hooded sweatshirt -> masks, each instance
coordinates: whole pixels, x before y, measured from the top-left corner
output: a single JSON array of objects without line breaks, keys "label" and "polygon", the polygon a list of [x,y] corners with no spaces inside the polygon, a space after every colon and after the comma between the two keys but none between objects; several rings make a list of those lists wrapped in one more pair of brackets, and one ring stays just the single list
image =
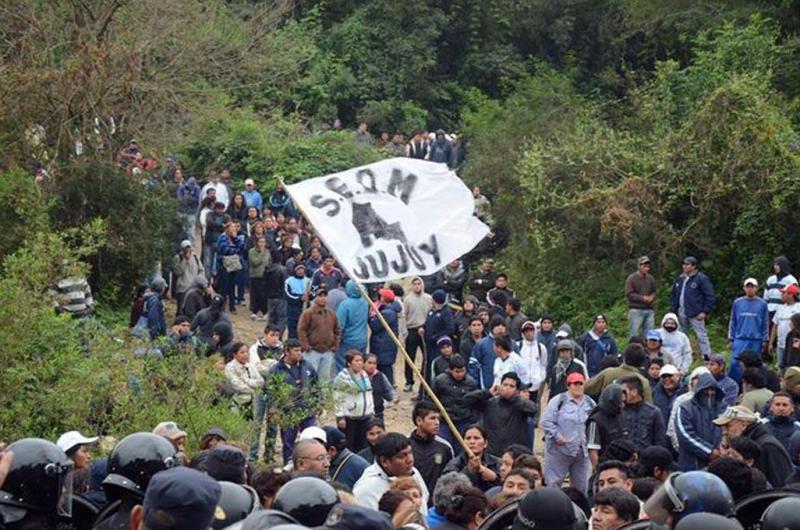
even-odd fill
[{"label": "hooded sweatshirt", "polygon": [[210,306],[198,312],[195,316],[191,325],[191,329],[199,339],[210,345],[214,326],[219,322],[224,320],[230,324],[230,320],[227,314],[222,312],[222,308],[225,303],[225,299],[220,296],[216,296],[212,301]]},{"label": "hooded sweatshirt", "polygon": [[[519,354],[525,367],[524,371],[526,376],[522,381],[525,384],[530,383],[533,391],[536,391],[546,378],[548,359],[547,349],[544,345],[539,343],[538,336],[535,335],[533,341],[528,341],[523,334],[520,343],[520,349]],[[528,320],[521,326],[533,325],[532,321]]]},{"label": "hooded sweatshirt", "polygon": [[[711,374],[703,374],[700,378],[692,398],[680,405],[676,420],[676,429],[679,441],[678,460],[678,466],[681,471],[691,471],[704,468],[708,464],[708,460],[714,448],[718,446],[722,436],[721,429],[712,422],[726,409],[723,403],[723,392]],[[715,390],[714,396],[708,396],[705,391],[711,389]]]},{"label": "hooded sweatshirt", "polygon": [[181,314],[191,321],[197,314],[200,311],[208,306],[208,302],[205,291],[207,285],[207,281],[204,276],[196,276],[192,281],[191,285],[184,298],[183,305],[180,309],[179,314]]},{"label": "hooded sweatshirt", "polygon": [[432,307],[432,298],[430,294],[426,293],[424,289],[425,285],[421,277],[417,276],[412,278],[412,282],[417,279],[421,280],[423,289],[419,294],[415,293],[412,289],[403,299],[403,303],[405,308],[407,329],[414,329],[423,326],[427,317],[428,312]]},{"label": "hooded sweatshirt", "polygon": [[216,351],[224,356],[226,363],[231,361],[234,353],[233,350],[233,328],[229,321],[221,320],[212,326],[212,335],[217,334],[219,339],[216,345]]},{"label": "hooded sweatshirt", "polygon": [[350,279],[346,285],[345,290],[348,297],[340,303],[336,311],[337,318],[342,331],[342,335],[341,344],[345,346],[363,350],[367,342],[367,325],[369,310],[369,305],[367,301],[362,298],[354,281]]},{"label": "hooded sweatshirt", "polygon": [[791,268],[788,259],[784,256],[779,256],[773,261],[773,265],[780,265],[780,273],[769,276],[766,282],[764,293],[764,299],[768,304],[768,310],[770,314],[774,313],[783,303],[781,298],[781,294],[780,290],[785,286],[798,283],[796,278],[791,273]]},{"label": "hooded sweatshirt", "polygon": [[692,398],[693,394],[693,390],[691,387],[691,381],[697,378],[699,379],[702,375],[710,373],[705,366],[699,366],[692,371],[688,379],[690,389],[684,393],[677,396],[673,402],[667,424],[666,433],[674,451],[677,452],[679,447],[679,442],[677,432],[675,426],[678,411],[681,405]]},{"label": "hooded sweatshirt", "polygon": [[672,358],[677,368],[683,373],[687,373],[692,361],[692,348],[688,336],[677,327],[675,331],[671,332],[667,331],[664,327],[664,323],[669,320],[675,321],[676,326],[679,322],[678,318],[675,313],[666,313],[662,319],[661,324],[661,328],[657,330],[662,338],[662,345],[661,350]]},{"label": "hooded sweatshirt", "polygon": [[598,404],[592,411],[587,420],[587,449],[598,451],[600,461],[605,460],[605,453],[612,440],[626,438],[628,434],[621,413],[621,406],[623,391],[622,385],[614,383],[605,388],[601,393]]},{"label": "hooded sweatshirt", "polygon": [[548,373],[551,373],[558,357],[556,349],[557,344],[561,337],[568,339],[573,343],[573,357],[583,362],[584,360],[584,351],[581,345],[573,340],[573,332],[571,327],[568,323],[563,323],[554,334],[554,339],[552,343],[552,347],[548,350],[548,364],[547,369]]}]

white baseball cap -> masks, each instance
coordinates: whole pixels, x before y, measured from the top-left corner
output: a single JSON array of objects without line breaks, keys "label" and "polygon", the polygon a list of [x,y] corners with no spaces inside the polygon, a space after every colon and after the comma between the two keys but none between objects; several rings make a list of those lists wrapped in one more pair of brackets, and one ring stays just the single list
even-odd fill
[{"label": "white baseball cap", "polygon": [[245,185],[253,185],[255,184],[253,179],[251,178],[249,178],[245,180]]},{"label": "white baseball cap", "polygon": [[310,426],[303,430],[298,437],[298,441],[305,440],[316,440],[320,441],[324,444],[327,444],[327,435],[323,429],[317,426]]},{"label": "white baseball cap", "polygon": [[72,430],[63,434],[57,439],[56,445],[66,453],[67,453],[72,449],[79,445],[93,444],[99,440],[99,437],[85,437],[80,432]]},{"label": "white baseball cap", "polygon": [[743,285],[745,286],[752,285],[756,287],[758,287],[758,282],[755,278],[751,277],[750,277],[745,280]]},{"label": "white baseball cap", "polygon": [[679,372],[676,366],[675,366],[671,364],[666,364],[660,369],[659,376],[661,377],[667,375],[677,375]]}]

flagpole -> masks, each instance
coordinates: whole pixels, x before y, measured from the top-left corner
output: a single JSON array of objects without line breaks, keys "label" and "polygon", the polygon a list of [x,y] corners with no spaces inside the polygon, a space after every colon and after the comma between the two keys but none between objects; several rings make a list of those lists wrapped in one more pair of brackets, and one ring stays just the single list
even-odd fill
[{"label": "flagpole", "polygon": [[[474,455],[457,429],[443,405],[409,355],[405,348],[366,291],[342,260],[340,260],[332,246],[328,245],[320,232],[316,233],[325,244],[328,251],[336,260],[354,283],[363,298],[374,312],[384,328],[401,353],[405,362],[419,379],[424,389],[438,409],[441,416],[450,429],[453,436],[465,450],[466,455],[471,459]],[[305,213],[299,203],[293,197],[288,187],[284,183],[284,188],[292,199],[296,208],[305,216]],[[423,363],[427,360],[423,356]]]}]

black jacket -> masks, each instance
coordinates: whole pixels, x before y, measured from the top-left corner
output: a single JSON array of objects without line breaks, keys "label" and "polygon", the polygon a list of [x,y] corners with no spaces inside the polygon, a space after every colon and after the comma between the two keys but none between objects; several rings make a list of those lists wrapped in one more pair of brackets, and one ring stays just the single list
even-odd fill
[{"label": "black jacket", "polygon": [[[426,438],[420,437],[414,430],[409,437],[414,457],[414,465],[422,477],[427,487],[429,492],[433,492],[436,483],[447,465],[454,456],[454,452],[452,446],[440,437]],[[429,502],[433,503],[433,495],[429,495]]]},{"label": "black jacket", "polygon": [[440,375],[435,378],[432,386],[433,390],[454,422],[475,421],[475,415],[473,410],[466,401],[465,396],[469,393],[478,390],[478,385],[476,381],[468,375],[461,381],[455,380],[448,372]]},{"label": "black jacket", "polygon": [[480,474],[472,471],[468,466],[468,459],[465,452],[451,460],[445,468],[444,473],[455,472],[462,473],[468,477],[474,486],[484,492],[494,486],[502,483],[500,476],[500,468],[501,462],[500,458],[492,455],[485,451],[482,458],[482,464],[489,468],[497,475],[497,479],[493,482],[488,482],[483,479]]},{"label": "black jacket", "polygon": [[619,384],[611,384],[604,389],[600,396],[598,405],[591,412],[587,420],[587,447],[591,450],[598,450],[599,461],[604,461],[606,451],[613,440],[628,438],[628,432],[624,422],[620,405],[622,397],[623,389]]},{"label": "black jacket", "polygon": [[797,421],[794,415],[788,416],[776,416],[771,414],[760,421],[766,426],[768,431],[789,451],[789,440],[794,432],[800,431],[800,422]]},{"label": "black jacket", "polygon": [[755,422],[746,428],[742,435],[752,440],[758,444],[761,449],[761,455],[757,463],[756,467],[762,471],[773,488],[780,488],[783,486],[793,470],[793,466],[788,452],[778,439],[771,435],[765,426],[759,422]]},{"label": "black jacket", "polygon": [[488,434],[488,443],[487,452],[495,456],[500,457],[505,448],[513,444],[525,445],[527,418],[531,416],[535,416],[538,410],[536,404],[532,401],[516,395],[510,399],[504,399],[498,396],[492,396],[489,390],[479,390],[466,394],[465,399],[469,406],[482,410],[481,424]]},{"label": "black jacket", "polygon": [[653,405],[643,400],[634,405],[626,404],[622,412],[623,421],[628,434],[628,439],[634,443],[639,451],[653,445],[665,447],[668,447],[665,434],[665,423],[660,411]]}]

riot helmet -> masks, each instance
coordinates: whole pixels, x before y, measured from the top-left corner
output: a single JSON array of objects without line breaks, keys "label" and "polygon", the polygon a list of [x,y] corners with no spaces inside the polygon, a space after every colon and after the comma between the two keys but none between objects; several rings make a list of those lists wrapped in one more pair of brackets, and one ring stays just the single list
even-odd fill
[{"label": "riot helmet", "polygon": [[761,518],[761,530],[779,530],[795,528],[800,528],[800,497],[795,496],[783,498],[772,503],[764,512]]},{"label": "riot helmet", "polygon": [[142,498],[153,475],[159,472],[179,464],[175,448],[171,442],[165,438],[151,433],[139,432],[130,435],[122,439],[115,447],[108,460],[108,475],[102,483],[105,492],[110,501],[116,500],[126,493]]},{"label": "riot helmet", "polygon": [[72,480],[73,463],[58,446],[46,440],[34,438],[26,438],[13,443],[6,449],[14,453],[8,474],[0,492],[0,510],[6,523],[16,522],[25,517],[28,510],[50,515],[58,515],[71,518]]},{"label": "riot helmet", "polygon": [[734,512],[734,504],[732,496],[726,484],[718,476],[702,471],[692,471],[684,473],[677,472],[672,474],[647,501],[644,506],[645,512],[657,523],[663,525],[667,524],[671,514],[673,526],[684,517],[693,513],[705,512],[728,516]]},{"label": "riot helmet", "polygon": [[280,488],[274,499],[272,507],[289,515],[295,519],[301,524],[312,527],[323,525],[330,511],[339,500],[336,492],[331,485],[321,479],[313,477],[299,477],[291,480]]},{"label": "riot helmet", "polygon": [[253,488],[225,481],[220,481],[221,495],[218,504],[226,516],[223,520],[215,519],[212,525],[213,530],[220,530],[228,527],[247,518],[253,512],[260,509],[260,505],[257,492]]}]

